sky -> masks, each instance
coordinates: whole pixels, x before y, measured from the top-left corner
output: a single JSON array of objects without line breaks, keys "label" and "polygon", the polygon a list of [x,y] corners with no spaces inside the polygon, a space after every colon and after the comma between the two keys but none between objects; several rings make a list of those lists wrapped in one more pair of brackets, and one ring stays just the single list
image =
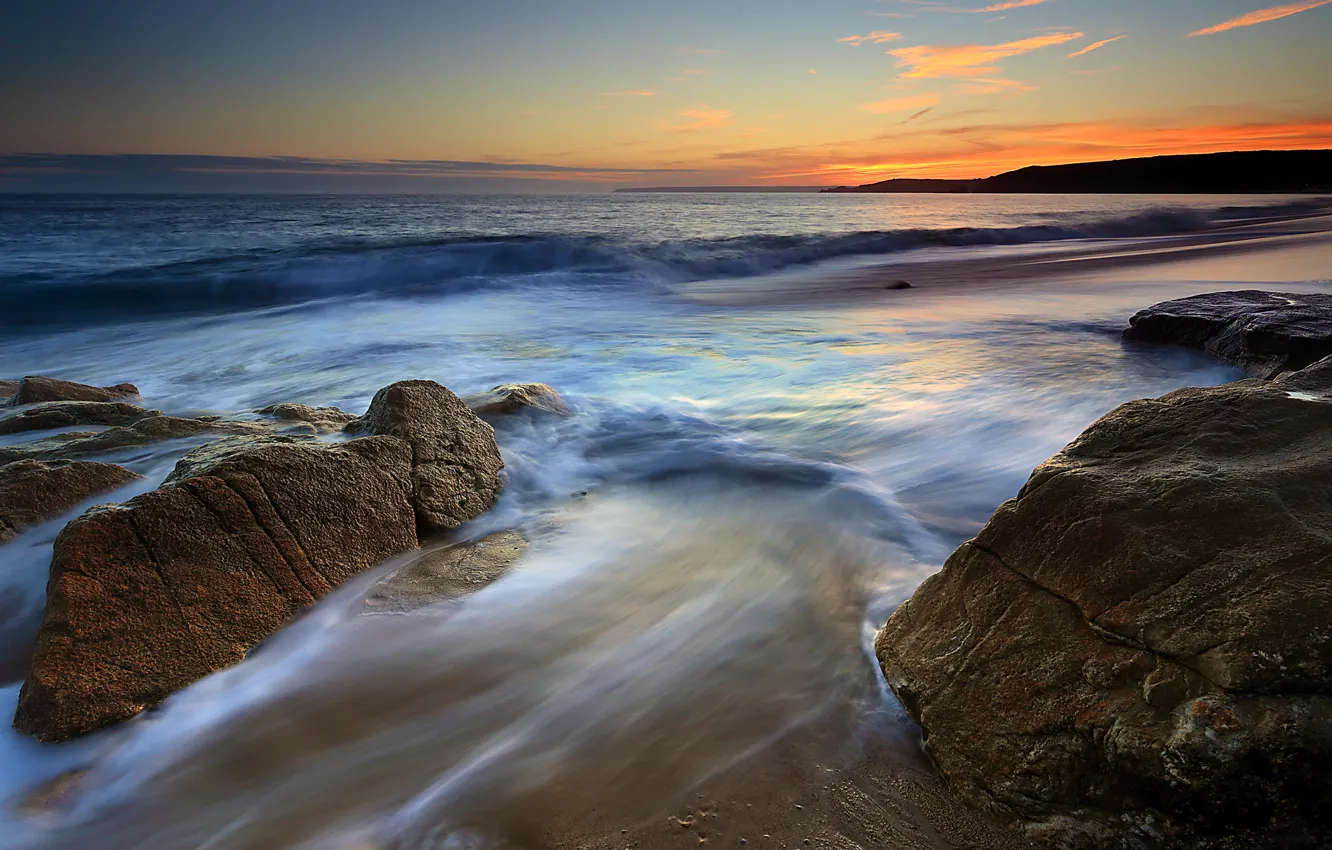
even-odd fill
[{"label": "sky", "polygon": [[1178,153],[1332,147],[1332,0],[760,0],[485,0],[321,0],[8,0],[0,5],[0,191],[602,191],[635,185],[845,185],[898,177],[981,177],[1028,165]]}]

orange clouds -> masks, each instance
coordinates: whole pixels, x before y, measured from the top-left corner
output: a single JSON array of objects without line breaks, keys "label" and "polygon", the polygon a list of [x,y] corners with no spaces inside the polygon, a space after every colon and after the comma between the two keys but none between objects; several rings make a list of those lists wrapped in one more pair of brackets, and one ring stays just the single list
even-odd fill
[{"label": "orange clouds", "polygon": [[875,31],[865,36],[855,35],[838,39],[838,43],[846,43],[856,47],[860,46],[866,43],[885,43],[903,38],[903,34],[898,32],[882,31]]},{"label": "orange clouds", "polygon": [[1250,26],[1279,19],[1332,3],[1332,0],[1300,0],[1300,2],[1258,10],[1242,15],[1219,24],[1190,33],[1191,37],[1214,34],[1238,28]]},{"label": "orange clouds", "polygon": [[[1098,41],[1079,50],[1072,53],[1068,54],[1066,58],[1071,59],[1079,57],[1087,54],[1126,37],[1125,35],[1118,36]],[[1332,0],[1327,1],[1332,3]]]},{"label": "orange clouds", "polygon": [[600,96],[607,97],[653,97],[658,95],[658,92],[647,90],[624,90],[626,91],[604,92],[600,93]]},{"label": "orange clouds", "polygon": [[1056,32],[996,45],[922,45],[887,51],[897,59],[897,67],[909,69],[898,75],[905,78],[978,77],[994,74],[1000,70],[997,63],[1005,59],[1046,47],[1057,45],[1085,37],[1083,33]]},{"label": "orange clouds", "polygon": [[671,132],[689,132],[693,131],[724,128],[732,124],[733,111],[726,109],[715,109],[705,106],[682,110],[677,115],[688,120],[682,123],[663,123],[662,129]]},{"label": "orange clouds", "polygon": [[927,107],[931,107],[938,104],[940,99],[937,95],[927,94],[916,96],[911,96],[873,102],[863,104],[861,108],[866,111],[879,114],[920,110]]},{"label": "orange clouds", "polygon": [[1332,133],[1332,117],[1240,123],[1205,122],[1170,125],[1164,116],[1142,116],[1134,120],[1038,124],[990,124],[921,130],[911,126],[881,137],[831,146],[789,148],[722,155],[718,159],[742,167],[749,179],[761,181],[806,181],[833,184],[865,183],[896,177],[968,178],[989,176],[1033,164],[1055,164],[1171,154],[1206,153],[1236,150],[1287,150],[1324,147]]}]

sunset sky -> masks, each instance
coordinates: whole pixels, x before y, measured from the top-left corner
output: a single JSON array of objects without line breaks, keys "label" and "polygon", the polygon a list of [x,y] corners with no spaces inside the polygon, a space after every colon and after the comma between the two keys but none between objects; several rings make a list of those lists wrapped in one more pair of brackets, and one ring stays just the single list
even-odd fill
[{"label": "sunset sky", "polygon": [[233,188],[242,190],[597,191],[623,186],[738,184],[852,184],[894,177],[974,177],[1028,165],[1170,153],[1332,147],[1332,0],[980,0],[975,5],[927,0],[775,0],[638,2],[634,0],[379,0],[179,2],[175,0],[10,0],[0,13],[0,190]]}]

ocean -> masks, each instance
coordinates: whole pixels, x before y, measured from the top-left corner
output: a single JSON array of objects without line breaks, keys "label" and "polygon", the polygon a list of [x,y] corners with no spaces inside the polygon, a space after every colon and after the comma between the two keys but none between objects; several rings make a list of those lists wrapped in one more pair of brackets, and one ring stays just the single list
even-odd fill
[{"label": "ocean", "polygon": [[[1072,277],[998,288],[918,287],[845,302],[732,307],[689,296],[694,283],[739,280],[752,290],[789,273],[883,275],[925,257],[1049,257],[1072,250],[1132,251],[1234,222],[1288,215],[1321,202],[1289,197],[656,194],[580,196],[0,196],[0,379],[38,373],[98,384],[137,383],[148,406],[173,414],[237,413],[284,401],[363,410],[376,389],[402,378],[433,378],[461,395],[509,382],[548,382],[567,399],[572,417],[499,426],[508,484],[499,505],[467,531],[525,527],[540,541],[528,564],[471,597],[459,612],[366,626],[353,610],[361,584],[337,594],[255,657],[180,694],[142,722],[60,748],[40,747],[8,731],[0,739],[0,797],[14,798],[41,778],[95,764],[74,807],[58,820],[0,814],[0,827],[23,846],[192,847],[455,846],[499,807],[539,813],[557,798],[564,811],[589,802],[571,789],[599,789],[605,806],[677,799],[700,781],[837,706],[872,704],[864,716],[903,728],[864,651],[875,627],[1053,453],[1119,402],[1241,377],[1198,352],[1122,344],[1118,334],[1134,311],[1163,299],[1253,283],[1230,274],[1164,275],[1147,266],[1102,281]],[[37,625],[56,521],[0,547],[0,669],[18,670]],[[147,476],[131,493],[157,485],[194,441],[177,441],[109,456]],[[0,711],[13,710],[18,681],[0,682]],[[1326,288],[1326,280],[1297,278],[1288,288]],[[236,784],[237,752],[256,754]]]}]

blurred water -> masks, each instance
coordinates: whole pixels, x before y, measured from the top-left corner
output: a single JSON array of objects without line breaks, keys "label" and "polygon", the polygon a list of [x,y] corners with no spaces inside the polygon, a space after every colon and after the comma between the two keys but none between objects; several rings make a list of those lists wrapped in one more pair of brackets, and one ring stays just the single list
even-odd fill
[{"label": "blurred water", "polygon": [[[862,646],[868,632],[1024,481],[1031,469],[1120,401],[1239,376],[1192,351],[1123,346],[1117,336],[1127,317],[1147,303],[1233,283],[1184,279],[1052,284],[970,293],[910,291],[858,306],[730,309],[684,302],[663,287],[591,287],[585,274],[541,272],[514,286],[356,297],[110,323],[103,319],[13,330],[0,350],[0,376],[41,373],[98,383],[135,381],[153,408],[237,413],[277,401],[336,404],[359,413],[377,388],[403,378],[432,378],[463,394],[510,381],[547,381],[565,394],[575,414],[566,420],[514,420],[498,429],[509,482],[499,505],[470,530],[558,523],[514,572],[464,602],[404,617],[360,616],[360,599],[375,575],[344,589],[244,663],[179,694],[151,717],[70,747],[46,748],[0,736],[0,797],[75,763],[96,765],[61,813],[0,822],[20,846],[125,848],[436,847],[461,834],[521,841],[560,812],[594,807],[630,818],[650,815],[710,774],[802,727],[843,720],[881,695]],[[203,212],[182,199],[75,200],[48,225],[21,274],[65,278],[108,262],[124,232],[67,229],[68,215],[146,220],[147,243],[118,260],[127,267],[235,250],[303,252],[320,240],[415,238],[460,215],[478,238],[533,230],[531,200],[490,199],[461,214],[456,200],[209,200]],[[745,238],[862,229],[891,216],[893,227],[1008,227],[1147,210],[1142,199],[1006,199],[852,200],[829,223],[827,197],[550,199],[541,227],[563,219],[563,235],[653,231],[672,240]],[[22,600],[29,636],[56,522],[0,549],[0,592]],[[159,446],[121,458],[157,483],[188,444]],[[188,221],[174,238],[165,222]]]}]

